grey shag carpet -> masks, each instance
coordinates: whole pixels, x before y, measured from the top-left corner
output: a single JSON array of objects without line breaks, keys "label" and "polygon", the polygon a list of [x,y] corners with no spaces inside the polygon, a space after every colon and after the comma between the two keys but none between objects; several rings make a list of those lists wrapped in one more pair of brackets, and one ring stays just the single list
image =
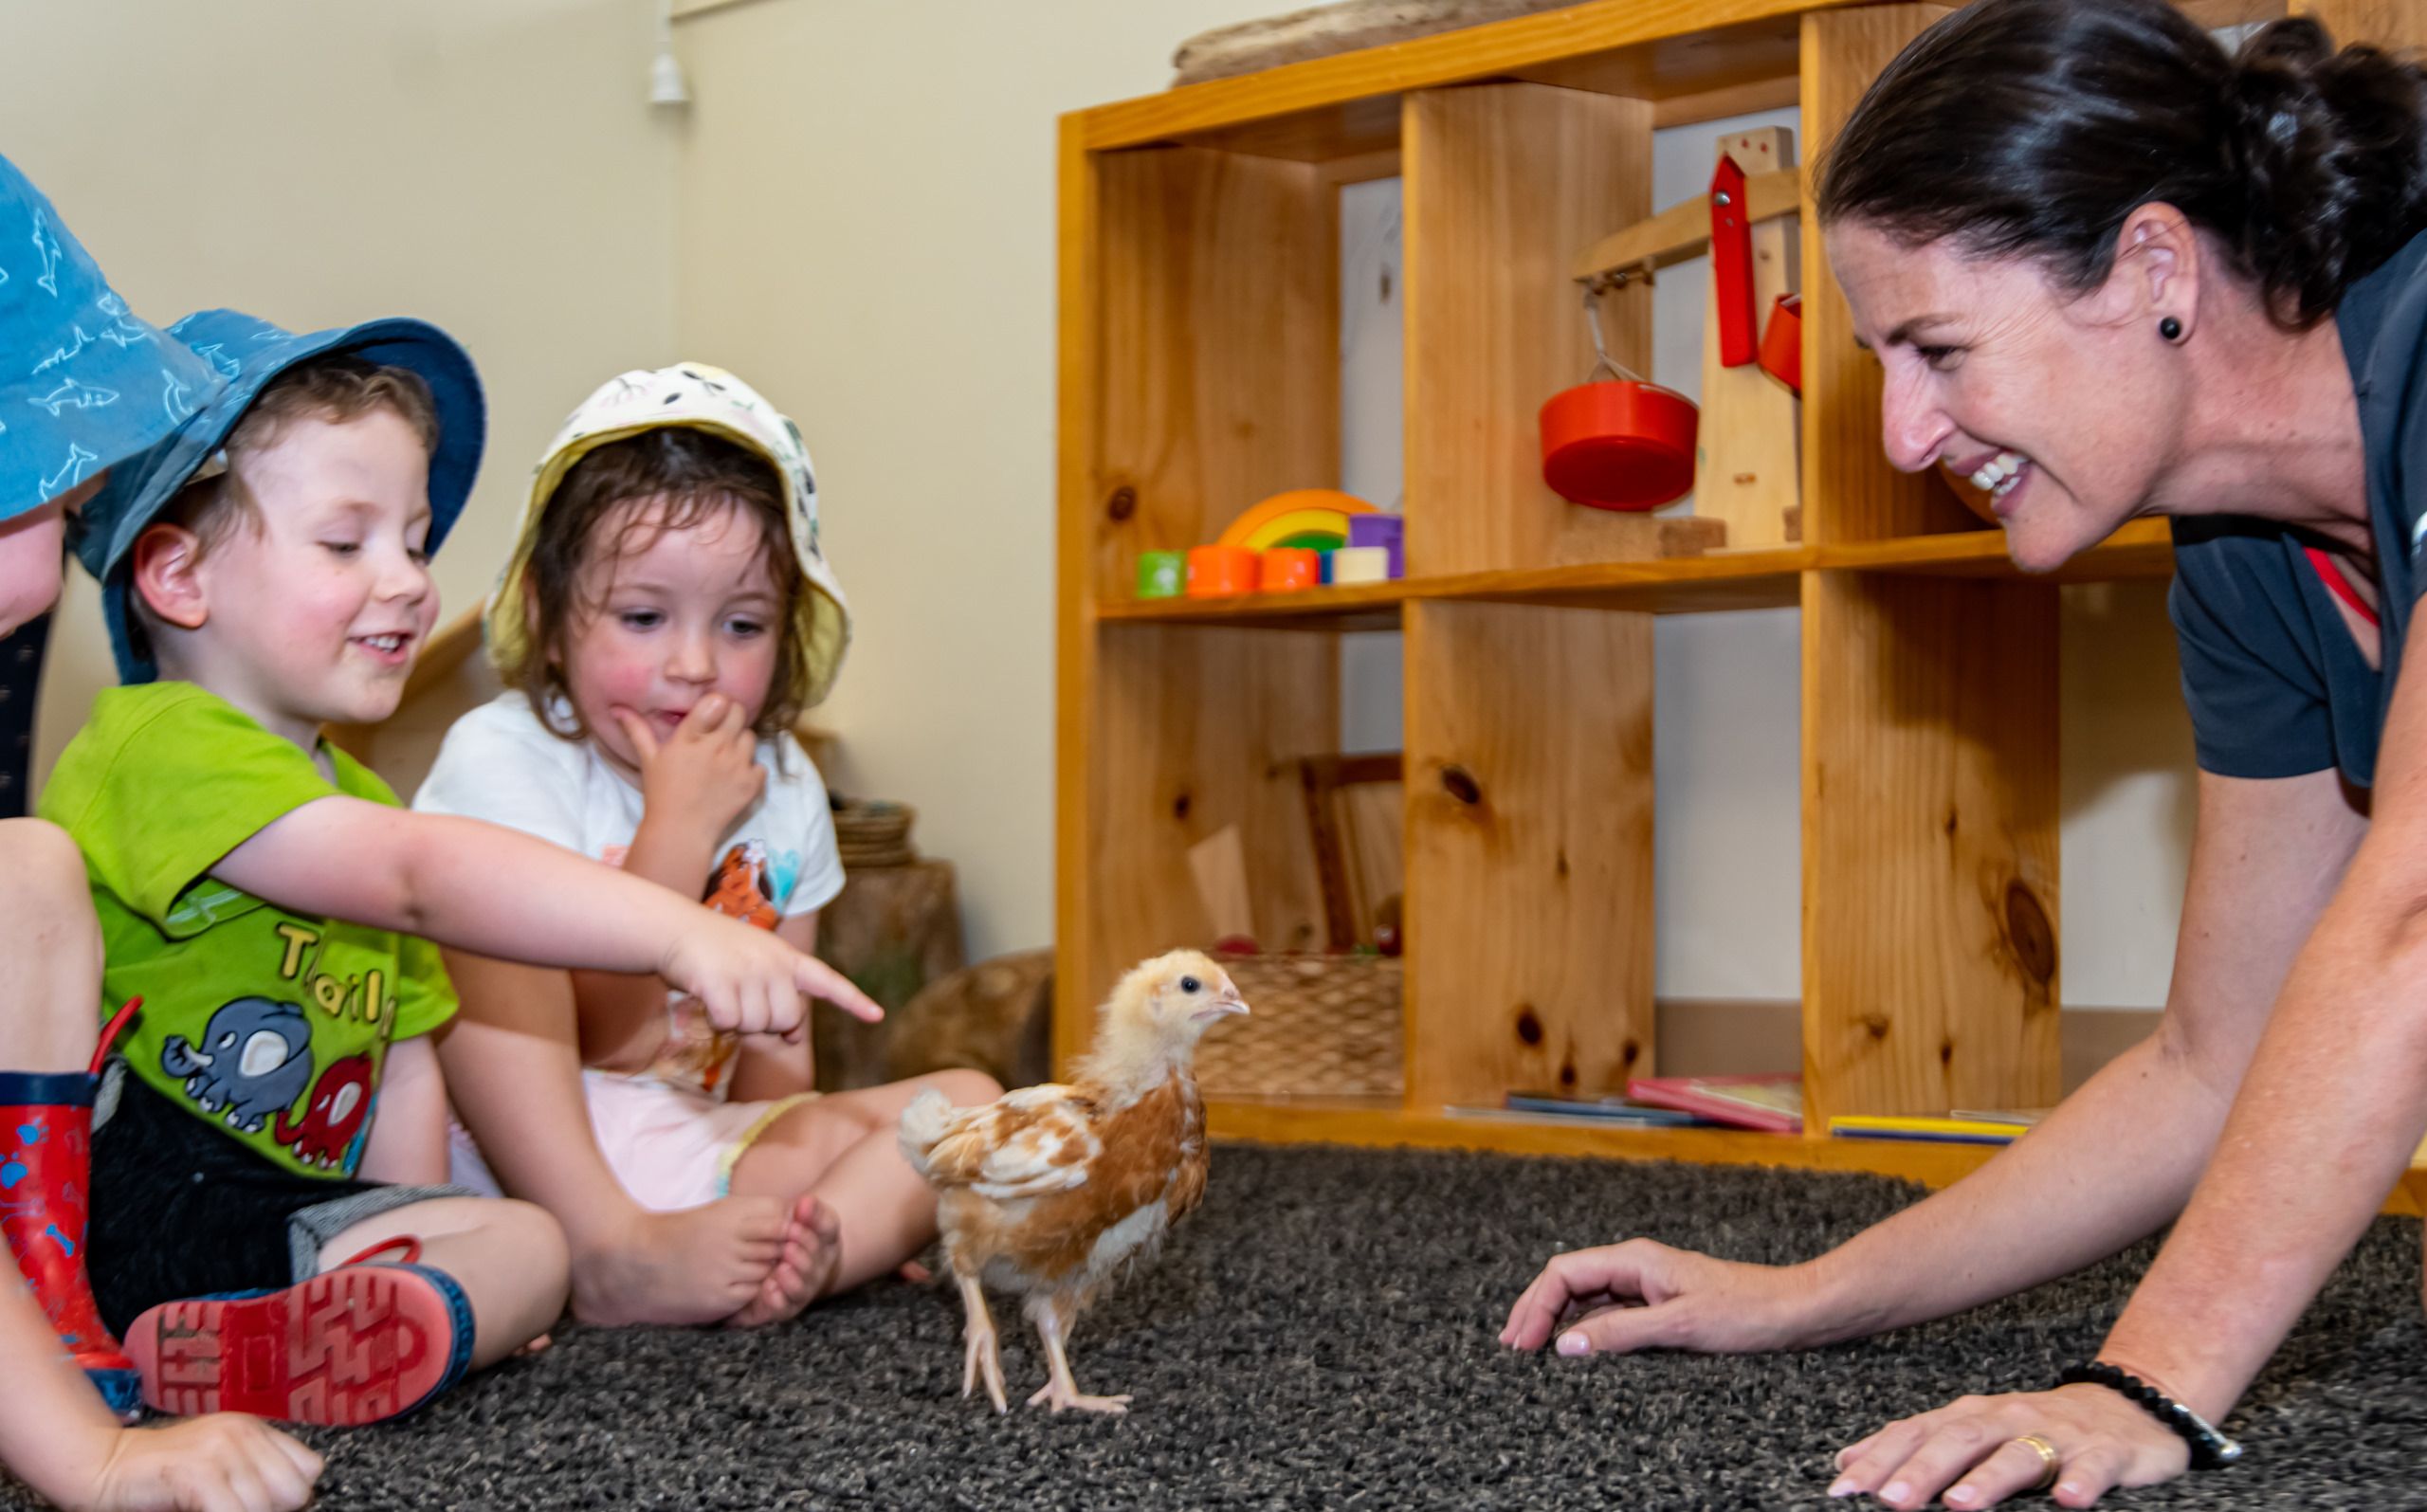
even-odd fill
[{"label": "grey shag carpet", "polygon": [[[997,1306],[1014,1410],[1007,1419],[958,1396],[960,1312],[949,1286],[884,1283],[781,1329],[755,1334],[566,1328],[547,1355],[492,1371],[403,1425],[310,1436],[330,1461],[319,1504],[332,1509],[435,1508],[1823,1508],[1833,1450],[1886,1421],[1967,1393],[2036,1388],[2092,1349],[2148,1258],[2146,1247],[2083,1275],[1966,1316],[1863,1343],[1771,1357],[1635,1357],[1576,1360],[1506,1353],[1495,1340],[1507,1305],[1550,1252],[1636,1232],[1751,1261],[1803,1258],[1920,1196],[1915,1187],[1861,1176],[1433,1153],[1218,1148],[1208,1200],[1156,1263],[1084,1319],[1072,1355],[1083,1389],[1138,1396],[1124,1420],[1019,1408],[1043,1376],[1041,1357],[1012,1304]],[[2427,1328],[2420,1318],[2418,1222],[2381,1218],[2230,1423],[2250,1451],[2235,1468],[2110,1499],[2120,1507],[2427,1509]]]}]

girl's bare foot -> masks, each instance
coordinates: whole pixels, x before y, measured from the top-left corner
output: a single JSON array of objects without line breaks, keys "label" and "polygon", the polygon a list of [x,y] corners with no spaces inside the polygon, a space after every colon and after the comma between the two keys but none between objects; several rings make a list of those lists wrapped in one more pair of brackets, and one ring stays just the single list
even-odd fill
[{"label": "girl's bare foot", "polygon": [[576,1240],[572,1267],[574,1315],[582,1322],[604,1326],[637,1324],[695,1325],[724,1321],[757,1305],[784,1254],[794,1224],[781,1205],[766,1197],[735,1197],[674,1212],[636,1211],[626,1226],[585,1244]]},{"label": "girl's bare foot", "polygon": [[826,1294],[839,1269],[841,1255],[839,1222],[832,1210],[806,1193],[794,1204],[782,1256],[749,1304],[736,1312],[727,1321],[731,1327],[752,1327],[790,1320]]}]

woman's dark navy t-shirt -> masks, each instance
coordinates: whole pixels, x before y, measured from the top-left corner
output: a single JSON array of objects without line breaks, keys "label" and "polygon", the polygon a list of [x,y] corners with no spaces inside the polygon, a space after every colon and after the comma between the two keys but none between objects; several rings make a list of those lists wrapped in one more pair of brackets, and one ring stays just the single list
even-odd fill
[{"label": "woman's dark navy t-shirt", "polygon": [[2415,559],[2427,526],[2427,235],[2421,235],[2349,289],[2334,316],[2356,390],[2379,573],[2381,669],[2370,666],[2303,548],[2315,540],[2281,523],[2241,517],[2178,518],[2173,523],[2176,573],[2169,599],[2199,767],[2236,777],[2283,777],[2336,768],[2357,787],[2373,785],[2378,747],[2418,586]]}]

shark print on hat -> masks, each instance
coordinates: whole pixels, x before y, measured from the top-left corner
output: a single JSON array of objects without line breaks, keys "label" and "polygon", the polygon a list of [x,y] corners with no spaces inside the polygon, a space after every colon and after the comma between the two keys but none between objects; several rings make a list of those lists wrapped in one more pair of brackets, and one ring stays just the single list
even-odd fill
[{"label": "shark print on hat", "polygon": [[203,360],[135,316],[42,192],[8,159],[0,156],[0,521],[28,512],[173,433],[219,386],[219,378]]}]

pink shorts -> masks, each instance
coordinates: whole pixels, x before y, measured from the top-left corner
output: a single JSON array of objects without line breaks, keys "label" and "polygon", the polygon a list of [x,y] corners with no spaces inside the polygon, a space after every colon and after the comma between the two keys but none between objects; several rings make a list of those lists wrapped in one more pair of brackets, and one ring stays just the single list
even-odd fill
[{"label": "pink shorts", "polygon": [[[692,1090],[597,1070],[584,1070],[585,1092],[593,1132],[609,1166],[636,1203],[653,1211],[673,1211],[699,1206],[727,1195],[733,1168],[751,1144],[788,1111],[819,1096],[814,1091],[768,1102],[720,1102]],[[501,1190],[467,1132],[458,1123],[451,1128],[450,1153],[453,1181],[476,1191],[497,1193]]]}]

